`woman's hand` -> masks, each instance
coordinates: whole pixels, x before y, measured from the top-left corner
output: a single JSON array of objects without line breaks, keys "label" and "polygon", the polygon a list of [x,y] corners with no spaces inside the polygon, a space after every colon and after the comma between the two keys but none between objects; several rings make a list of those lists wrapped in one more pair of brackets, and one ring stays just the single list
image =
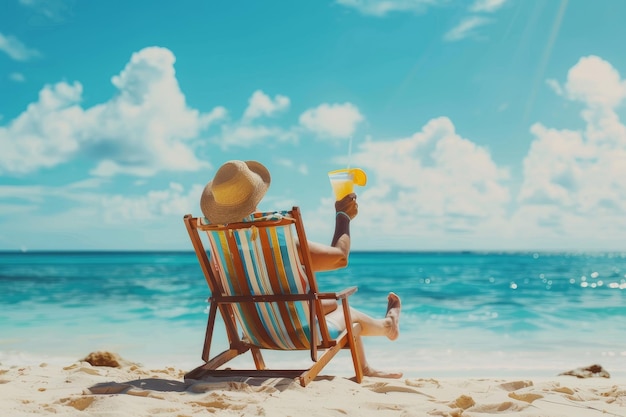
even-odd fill
[{"label": "woman's hand", "polygon": [[357,197],[355,193],[350,193],[340,200],[335,203],[336,212],[341,212],[346,213],[352,220],[358,213],[358,205],[356,201]]}]

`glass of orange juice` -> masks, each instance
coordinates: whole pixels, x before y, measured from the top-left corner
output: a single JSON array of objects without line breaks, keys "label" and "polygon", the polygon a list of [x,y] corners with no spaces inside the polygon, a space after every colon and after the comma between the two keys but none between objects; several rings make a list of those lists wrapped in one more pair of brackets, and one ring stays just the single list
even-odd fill
[{"label": "glass of orange juice", "polygon": [[356,168],[348,168],[331,171],[328,173],[329,177],[336,201],[338,201],[354,191],[354,184],[362,186],[366,184],[367,178],[365,173],[362,169]]}]

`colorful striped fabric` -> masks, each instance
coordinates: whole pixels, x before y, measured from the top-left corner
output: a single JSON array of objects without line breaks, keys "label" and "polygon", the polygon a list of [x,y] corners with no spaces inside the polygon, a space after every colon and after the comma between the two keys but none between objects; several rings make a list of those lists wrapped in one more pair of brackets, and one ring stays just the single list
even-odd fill
[{"label": "colorful striped fabric", "polygon": [[[266,213],[246,221],[255,223],[264,222],[265,226],[252,225],[246,228],[206,230],[210,244],[210,260],[215,264],[221,286],[220,291],[223,296],[235,296],[289,294],[307,294],[309,290],[309,283],[300,261],[293,222],[281,221],[289,218],[286,212]],[[309,349],[311,344],[309,327],[310,317],[308,301],[284,301],[279,302],[236,303],[233,310],[248,343],[265,349],[295,350]],[[274,220],[281,224],[267,226],[266,220]],[[317,333],[316,340],[320,338],[318,325],[314,327]]]}]

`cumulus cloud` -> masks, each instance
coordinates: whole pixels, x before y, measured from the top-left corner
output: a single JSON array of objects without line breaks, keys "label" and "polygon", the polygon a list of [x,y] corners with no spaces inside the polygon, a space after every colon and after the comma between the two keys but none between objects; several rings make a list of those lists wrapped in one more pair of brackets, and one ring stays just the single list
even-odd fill
[{"label": "cumulus cloud", "polygon": [[337,0],[337,3],[343,6],[355,9],[361,13],[374,16],[381,17],[393,12],[406,12],[423,13],[430,5],[436,5],[442,2],[441,0]]},{"label": "cumulus cloud", "polygon": [[525,182],[520,192],[519,199],[524,202],[539,204],[548,204],[553,203],[565,206],[570,206],[575,202],[572,201],[573,193],[578,187],[585,174],[578,161],[593,161],[593,153],[591,148],[585,143],[581,133],[573,131],[550,129],[538,123],[531,127],[531,133],[537,138],[532,144],[524,163]]},{"label": "cumulus cloud", "polygon": [[[580,115],[585,127],[581,129],[558,129],[536,122],[530,129],[533,140],[523,163],[523,177],[518,193],[512,197],[508,170],[501,167],[491,158],[488,150],[458,134],[450,120],[444,117],[429,121],[420,131],[409,137],[390,140],[369,140],[358,145],[352,156],[353,164],[365,169],[369,177],[368,186],[359,190],[359,228],[354,232],[361,235],[355,241],[377,241],[381,229],[392,231],[385,238],[394,247],[409,249],[433,247],[461,248],[466,249],[476,247],[495,249],[492,244],[498,241],[498,248],[529,249],[609,249],[623,246],[623,236],[626,231],[626,146],[626,127],[619,117],[618,110],[625,100],[624,80],[610,63],[597,57],[584,57],[571,68],[562,84],[555,81],[549,83],[563,98],[583,105]],[[306,219],[315,227],[324,228],[323,224],[313,219]],[[326,210],[331,209],[333,201],[327,198]],[[323,218],[323,211],[315,214]]]},{"label": "cumulus cloud", "polygon": [[617,70],[608,62],[596,56],[588,56],[582,58],[569,70],[565,87],[566,94],[570,99],[580,101],[590,106],[601,106],[616,107],[626,96],[626,81],[622,80]]},{"label": "cumulus cloud", "polygon": [[17,61],[27,61],[41,56],[40,52],[35,49],[30,48],[25,45],[18,39],[12,36],[6,36],[0,33],[0,51],[5,52],[8,56]]},{"label": "cumulus cloud", "polygon": [[556,79],[549,79],[545,82],[554,92],[571,100],[581,102],[589,107],[602,107],[615,108],[626,96],[626,81],[622,80],[618,71],[608,62],[597,56],[592,55],[581,58],[568,72],[566,83],[562,86]]},{"label": "cumulus cloud", "polygon": [[238,147],[246,148],[260,144],[272,146],[277,143],[294,142],[297,140],[297,135],[289,128],[286,129],[277,125],[269,125],[260,119],[264,117],[274,117],[288,109],[290,105],[290,99],[284,95],[276,94],[273,99],[261,90],[257,90],[251,96],[248,101],[248,105],[241,119],[222,123],[220,134],[212,139],[223,149]]},{"label": "cumulus cloud", "polygon": [[313,108],[308,109],[299,116],[299,125],[286,127],[275,125],[271,125],[259,120],[261,117],[274,116],[287,110],[290,105],[290,99],[283,95],[276,95],[273,99],[262,91],[257,89],[251,96],[244,114],[240,120],[224,123],[220,126],[221,132],[214,140],[222,149],[237,147],[247,148],[260,144],[271,147],[279,143],[296,143],[300,134],[304,132],[309,132],[323,139],[344,139],[353,135],[359,123],[363,121],[364,117],[356,106],[350,103],[336,104],[329,104],[325,103]]},{"label": "cumulus cloud", "polygon": [[518,199],[522,205],[520,212],[532,214],[534,225],[547,224],[554,226],[552,230],[564,230],[570,235],[583,236],[593,239],[590,228],[600,229],[606,227],[614,231],[619,229],[618,224],[623,227],[619,233],[624,233],[626,225],[622,219],[626,204],[626,129],[614,109],[626,98],[625,82],[613,66],[597,56],[582,57],[569,71],[564,86],[554,89],[566,98],[583,104],[581,115],[586,129],[579,131],[549,128],[537,122],[531,129],[534,139],[524,162],[524,178]]},{"label": "cumulus cloud", "polygon": [[320,136],[330,138],[347,138],[353,135],[357,126],[364,118],[356,106],[350,103],[342,104],[323,104],[315,108],[308,110],[301,114],[299,121],[302,126]]},{"label": "cumulus cloud", "polygon": [[245,111],[243,118],[246,122],[264,116],[271,116],[288,108],[290,104],[290,101],[288,97],[280,95],[276,95],[273,99],[260,90],[256,90],[250,98],[248,106]]},{"label": "cumulus cloud", "polygon": [[46,86],[40,91],[38,101],[29,105],[26,111],[21,114],[6,127],[0,127],[0,142],[3,151],[0,155],[0,172],[20,174],[31,172],[40,168],[53,167],[65,161],[78,150],[84,112],[77,104],[82,94],[82,87],[80,83],[60,83],[53,86]]},{"label": "cumulus cloud", "polygon": [[225,116],[226,111],[219,106],[208,113],[202,113],[187,106],[175,76],[174,55],[166,48],[150,47],[133,54],[130,61],[120,73],[112,78],[112,82],[119,92],[107,102],[88,108],[81,107],[83,87],[79,82],[70,83],[62,82],[44,87],[40,92],[38,100],[5,127],[0,127],[0,144],[4,150],[0,158],[0,172],[22,174],[64,163],[70,159],[79,157],[95,162],[94,174],[107,176],[123,173],[142,176],[150,176],[162,170],[177,171],[192,171],[205,167],[206,163],[197,159],[190,141],[210,125]]},{"label": "cumulus cloud", "polygon": [[504,218],[510,197],[509,191],[505,183],[509,178],[508,171],[497,166],[486,149],[457,134],[453,124],[447,117],[441,117],[429,121],[421,130],[408,138],[380,141],[369,141],[361,144],[353,157],[355,165],[365,169],[372,180],[360,197],[360,210],[365,218],[374,222],[373,230],[383,228],[414,236],[427,229],[455,233],[474,233]]},{"label": "cumulus cloud", "polygon": [[468,16],[462,20],[459,24],[447,32],[444,36],[444,40],[450,42],[459,41],[466,38],[477,35],[475,29],[491,22],[491,20],[482,16]]}]

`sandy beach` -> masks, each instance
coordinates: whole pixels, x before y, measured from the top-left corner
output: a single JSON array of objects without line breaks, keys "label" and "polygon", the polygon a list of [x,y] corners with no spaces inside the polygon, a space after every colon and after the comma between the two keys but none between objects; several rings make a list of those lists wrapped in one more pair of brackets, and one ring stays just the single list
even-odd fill
[{"label": "sandy beach", "polygon": [[626,381],[622,378],[556,376],[552,378],[413,378],[390,380],[366,377],[362,384],[354,383],[348,376],[322,375],[304,389],[293,380],[240,378],[184,381],[184,370],[173,368],[151,369],[121,360],[119,367],[93,366],[82,359],[66,365],[44,363],[26,366],[7,366],[0,364],[0,415],[13,417],[35,415],[96,416],[165,416],[178,417],[214,414],[240,416],[295,416],[305,412],[309,416],[423,416],[459,417],[497,415],[533,417],[584,416],[626,416]]}]

